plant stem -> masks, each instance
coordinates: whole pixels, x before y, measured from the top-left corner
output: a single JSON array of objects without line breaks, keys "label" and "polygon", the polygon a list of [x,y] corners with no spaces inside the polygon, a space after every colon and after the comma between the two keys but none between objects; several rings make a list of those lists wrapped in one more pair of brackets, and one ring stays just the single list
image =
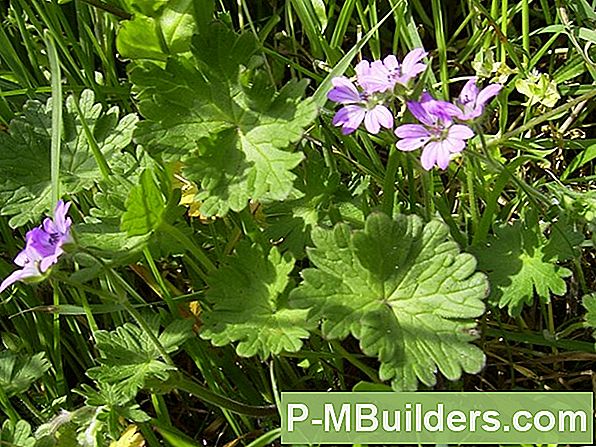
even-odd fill
[{"label": "plant stem", "polygon": [[208,273],[214,271],[216,268],[212,261],[210,260],[200,247],[199,247],[188,237],[177,228],[170,224],[166,223],[162,223],[162,229],[170,234],[185,246],[190,252],[205,268]]},{"label": "plant stem", "polygon": [[181,391],[184,391],[210,404],[237,414],[243,414],[255,417],[264,417],[276,415],[278,411],[275,405],[265,406],[253,406],[242,403],[215,393],[187,377],[181,372],[176,374],[171,374],[170,379],[168,379],[167,384]]},{"label": "plant stem", "polygon": [[334,349],[336,351],[345,359],[350,363],[360,370],[365,374],[375,383],[382,383],[375,371],[366,365],[341,346],[341,343],[336,340],[331,340],[330,342]]}]

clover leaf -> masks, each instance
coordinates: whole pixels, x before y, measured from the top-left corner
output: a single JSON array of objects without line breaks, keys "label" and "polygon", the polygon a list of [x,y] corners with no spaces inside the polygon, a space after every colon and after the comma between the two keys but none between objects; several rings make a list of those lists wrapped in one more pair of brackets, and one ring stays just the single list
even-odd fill
[{"label": "clover leaf", "polygon": [[306,321],[307,310],[291,309],[287,306],[287,291],[290,280],[288,276],[294,266],[294,259],[288,255],[282,256],[276,248],[272,248],[267,255],[258,245],[251,245],[247,242],[240,242],[237,247],[235,256],[230,258],[226,264],[214,272],[208,280],[209,288],[206,296],[213,306],[210,311],[205,310],[202,338],[211,340],[214,345],[220,346],[239,341],[236,350],[239,355],[247,357],[258,354],[265,358],[272,354],[278,354],[283,350],[291,352],[298,351],[302,345],[302,340],[309,337],[308,325]]},{"label": "clover leaf", "polygon": [[476,261],[472,255],[461,253],[456,243],[451,240],[447,226],[436,220],[424,225],[419,217],[399,215],[394,220],[383,214],[377,213],[368,216],[363,230],[352,231],[347,224],[340,223],[332,229],[317,228],[311,233],[315,248],[308,249],[308,257],[315,267],[302,270],[303,283],[291,293],[290,303],[300,308],[310,309],[310,319],[323,319],[322,328],[324,336],[330,339],[343,339],[350,334],[359,340],[362,351],[367,355],[377,357],[380,362],[380,379],[392,381],[393,388],[399,390],[416,389],[418,381],[430,386],[435,384],[437,368],[450,380],[458,379],[462,372],[477,373],[484,364],[484,355],[479,348],[469,343],[475,338],[472,332],[475,326],[473,319],[484,312],[483,298],[488,294],[488,282],[484,275],[476,272]]},{"label": "clover leaf", "polygon": [[129,73],[139,100],[139,110],[145,118],[135,135],[139,142],[153,151],[160,151],[167,161],[183,161],[185,178],[201,185],[198,199],[202,201],[201,211],[202,215],[224,215],[230,210],[239,211],[246,207],[249,200],[284,200],[292,193],[295,174],[291,172],[303,159],[303,154],[286,148],[301,138],[304,130],[316,117],[316,107],[312,101],[302,99],[307,83],[291,81],[277,92],[260,64],[262,60],[256,56],[257,42],[249,33],[238,35],[219,22],[199,29],[191,47],[194,58],[170,57],[164,69],[158,64],[145,61],[136,64]]}]

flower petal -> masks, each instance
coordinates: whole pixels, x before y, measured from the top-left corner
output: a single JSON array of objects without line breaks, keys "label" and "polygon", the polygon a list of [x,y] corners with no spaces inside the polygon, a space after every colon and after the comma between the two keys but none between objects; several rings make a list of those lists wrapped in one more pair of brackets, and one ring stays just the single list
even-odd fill
[{"label": "flower petal", "polygon": [[442,142],[442,146],[446,148],[450,153],[458,153],[462,151],[465,147],[466,145],[465,141],[464,141],[460,139],[452,139],[448,138]]},{"label": "flower petal", "polygon": [[39,266],[39,270],[43,273],[45,273],[52,265],[57,263],[59,257],[63,252],[61,249],[54,254],[50,256],[45,257],[40,261]]},{"label": "flower petal", "polygon": [[435,124],[436,120],[427,113],[427,111],[423,105],[423,102],[409,101],[407,103],[407,107],[414,117],[424,124],[431,126]]},{"label": "flower petal", "polygon": [[476,84],[477,80],[477,77],[473,77],[465,84],[460,93],[459,98],[459,102],[462,104],[475,103],[478,95],[479,90]]},{"label": "flower petal", "polygon": [[380,130],[380,124],[376,116],[372,111],[368,111],[365,115],[364,121],[365,127],[369,133],[373,134],[377,134]]},{"label": "flower petal", "polygon": [[428,131],[424,126],[417,124],[405,124],[396,128],[394,132],[397,137],[402,138],[417,138],[430,137],[430,133]]},{"label": "flower petal", "polygon": [[5,279],[0,285],[0,293],[1,293],[13,284],[19,281],[29,278],[33,278],[41,276],[39,272],[33,263],[27,265],[21,270],[15,271]]},{"label": "flower petal", "polygon": [[383,59],[383,63],[388,70],[397,70],[401,67],[395,55],[389,55]]},{"label": "flower petal", "polygon": [[394,121],[393,116],[390,110],[385,106],[381,105],[377,105],[371,112],[375,114],[376,118],[381,126],[385,128],[389,129],[393,127]]},{"label": "flower petal", "polygon": [[402,151],[412,151],[417,149],[425,145],[429,141],[430,137],[420,137],[418,138],[407,138],[400,140],[395,144],[397,148]]},{"label": "flower petal", "polygon": [[57,205],[54,211],[54,223],[56,227],[60,233],[65,234],[69,232],[72,221],[71,221],[70,217],[67,217],[67,214],[71,205],[71,202],[64,203],[62,200],[59,200]]},{"label": "flower petal", "polygon": [[336,126],[342,126],[342,133],[345,135],[349,134],[355,131],[361,124],[365,117],[366,111],[363,107],[356,105],[348,105],[339,110],[333,119],[332,123]]},{"label": "flower petal", "polygon": [[367,60],[361,60],[355,67],[356,74],[358,79],[369,74],[370,72],[370,62]]},{"label": "flower petal", "polygon": [[352,103],[361,101],[360,95],[354,84],[345,77],[336,77],[332,79],[332,83],[334,87],[328,92],[327,96],[329,100],[343,104]]},{"label": "flower petal", "polygon": [[423,48],[417,48],[412,50],[405,56],[403,60],[401,69],[403,74],[407,74],[411,73],[416,70],[418,65],[423,65],[423,70],[427,67],[423,64],[418,64],[427,54]]},{"label": "flower petal", "polygon": [[448,167],[450,160],[450,152],[447,141],[439,142],[436,149],[436,165],[444,170]]},{"label": "flower petal", "polygon": [[484,106],[489,100],[498,95],[501,90],[503,86],[500,84],[490,84],[479,92],[476,102],[477,106]]},{"label": "flower petal", "polygon": [[454,139],[465,140],[474,137],[474,132],[468,126],[461,124],[454,124],[449,127],[448,132],[448,137],[446,137],[450,139]]},{"label": "flower petal", "polygon": [[450,121],[452,117],[456,117],[462,112],[459,108],[453,104],[449,102],[440,100],[433,100],[424,103],[424,107],[429,114],[446,121]]},{"label": "flower petal", "polygon": [[435,164],[437,155],[437,148],[438,142],[429,142],[423,150],[421,157],[421,163],[424,169],[428,171],[432,169]]}]

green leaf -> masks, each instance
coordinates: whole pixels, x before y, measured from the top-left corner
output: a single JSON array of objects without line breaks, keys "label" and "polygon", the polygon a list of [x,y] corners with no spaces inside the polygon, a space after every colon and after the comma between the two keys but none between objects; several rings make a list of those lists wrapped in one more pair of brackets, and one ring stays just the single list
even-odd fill
[{"label": "green leaf", "polygon": [[10,447],[34,447],[36,442],[36,438],[32,436],[30,424],[24,420],[17,421],[16,423],[10,420],[5,420],[0,431],[0,445]]},{"label": "green leaf", "polygon": [[531,105],[538,103],[545,105],[547,107],[554,107],[560,98],[557,87],[557,83],[551,79],[549,75],[547,74],[530,73],[527,79],[518,78],[515,83],[515,86],[518,92],[528,97],[528,104]]},{"label": "green leaf", "polygon": [[193,15],[193,0],[170,0],[165,7],[157,12],[152,10],[145,10],[146,14],[137,14],[130,20],[121,22],[116,43],[119,54],[125,58],[136,60],[145,59],[165,61],[169,55],[189,52],[191,43],[191,38],[197,29]]},{"label": "green leaf", "polygon": [[290,171],[301,162],[304,155],[285,149],[292,143],[300,139],[304,130],[316,117],[316,108],[310,100],[302,100],[307,83],[291,81],[278,92],[270,85],[268,77],[258,65],[263,62],[256,56],[257,42],[251,34],[237,35],[220,23],[214,23],[200,30],[194,39],[192,49],[195,59],[170,58],[165,68],[146,62],[134,66],[130,74],[140,101],[139,107],[145,119],[135,136],[144,146],[160,152],[166,160],[183,160],[185,178],[202,185],[197,199],[202,200],[201,213],[205,215],[224,215],[230,210],[239,211],[246,207],[249,200],[284,200],[292,193],[295,174]]},{"label": "green leaf", "polygon": [[[90,377],[103,384],[115,384],[126,398],[144,386],[146,378],[167,379],[169,370],[176,369],[160,360],[160,353],[148,334],[136,325],[130,323],[126,323],[113,331],[97,331],[95,335],[98,349],[102,355],[99,361],[101,366],[91,368],[86,372]],[[156,336],[167,353],[175,352],[181,344],[192,335],[192,320],[176,320],[172,323],[158,336],[158,321],[154,319],[149,321],[152,333]]]},{"label": "green leaf", "polygon": [[25,392],[36,381],[41,378],[50,367],[50,364],[45,357],[45,353],[41,352],[29,357],[15,354],[9,351],[4,351],[0,353],[0,386],[7,397],[10,397]]},{"label": "green leaf", "polygon": [[149,169],[145,169],[140,176],[138,185],[132,188],[126,202],[126,210],[122,216],[121,223],[121,229],[126,232],[129,236],[138,236],[150,233],[158,228],[162,222],[166,202],[154,176],[154,172]]},{"label": "green leaf", "polygon": [[[2,205],[1,214],[13,216],[9,222],[12,227],[18,227],[30,222],[36,222],[44,213],[53,209],[55,204],[51,203],[50,154],[51,128],[51,99],[46,104],[36,101],[28,101],[25,105],[21,116],[11,121],[8,133],[0,132],[0,201]],[[94,93],[90,90],[85,90],[81,94],[78,104],[81,114],[78,113],[74,96],[67,97],[63,118],[64,127],[60,165],[61,192],[65,195],[71,195],[92,187],[102,176],[84,131],[82,121],[85,120],[103,156],[109,163],[112,158],[120,155],[121,150],[129,145],[138,119],[134,114],[127,115],[120,119],[118,110],[115,106],[103,112],[102,104],[94,104]]]},{"label": "green leaf", "polygon": [[488,294],[488,282],[483,274],[475,273],[476,262],[473,256],[461,253],[456,243],[450,238],[447,226],[443,222],[433,221],[424,225],[419,217],[399,215],[393,220],[386,215],[377,213],[368,217],[363,230],[351,231],[347,224],[338,224],[332,229],[315,228],[312,235],[315,248],[309,249],[308,256],[316,268],[308,268],[302,272],[303,282],[290,296],[290,304],[311,310],[310,317],[314,320],[323,319],[322,332],[329,339],[343,339],[350,334],[359,340],[362,351],[367,355],[377,357],[380,362],[380,376],[382,380],[392,380],[393,389],[416,389],[418,380],[429,386],[435,385],[437,368],[450,380],[458,379],[463,371],[476,374],[484,364],[484,355],[480,349],[469,343],[475,338],[473,318],[480,316],[484,311],[483,298]]},{"label": "green leaf", "polygon": [[274,241],[282,252],[289,251],[296,259],[303,259],[306,255],[306,247],[311,241],[310,237],[311,229],[318,224],[326,215],[326,211],[333,199],[335,193],[339,186],[339,176],[335,173],[330,172],[321,156],[314,150],[308,150],[305,162],[297,169],[299,177],[297,182],[297,188],[300,193],[301,197],[283,202],[274,202],[264,207],[264,211],[266,215],[266,227],[263,232],[266,239]]},{"label": "green leaf", "polygon": [[[594,330],[593,335],[596,340],[596,293],[592,293],[594,294],[585,295],[582,302],[587,311],[585,318],[587,325],[591,327]],[[596,343],[595,346],[596,349]]]},{"label": "green leaf", "polygon": [[266,256],[260,246],[243,241],[238,244],[235,256],[231,257],[225,265],[214,272],[208,280],[207,298],[213,305],[212,311],[205,311],[203,328],[201,337],[212,341],[213,345],[220,346],[239,341],[236,350],[239,355],[247,357],[258,354],[264,358],[283,351],[294,352],[301,348],[302,340],[309,337],[308,326],[306,319],[307,311],[288,308],[287,303],[288,276],[294,267],[294,260],[289,254],[282,257],[277,249],[273,247]]},{"label": "green leaf", "polygon": [[526,226],[520,220],[515,223],[498,228],[485,246],[473,248],[478,260],[479,268],[487,273],[491,284],[491,293],[489,299],[500,307],[507,307],[510,315],[515,316],[520,314],[523,306],[533,304],[535,293],[545,302],[549,302],[551,294],[562,295],[566,293],[567,287],[564,278],[571,276],[571,271],[557,265],[556,258],[552,257],[555,252],[554,247],[562,245],[554,239],[551,246],[537,226]]},{"label": "green leaf", "polygon": [[139,14],[147,16],[155,16],[159,14],[162,9],[171,1],[169,0],[124,0],[124,4],[125,4],[128,10],[136,14]]}]

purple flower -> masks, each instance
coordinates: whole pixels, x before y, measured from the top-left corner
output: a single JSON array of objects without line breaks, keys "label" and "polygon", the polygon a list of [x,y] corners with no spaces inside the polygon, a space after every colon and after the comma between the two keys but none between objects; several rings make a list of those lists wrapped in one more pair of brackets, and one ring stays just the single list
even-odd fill
[{"label": "purple flower", "polygon": [[366,93],[358,91],[356,87],[350,80],[345,77],[341,76],[332,79],[333,88],[328,92],[328,98],[333,101],[345,105],[336,114],[332,121],[333,125],[338,126],[342,126],[342,133],[347,135],[353,132],[360,126],[363,121],[368,132],[375,134],[379,132],[381,127],[389,128],[393,127],[393,116],[388,108],[383,105],[379,104]]},{"label": "purple flower", "polygon": [[361,61],[356,68],[358,82],[367,93],[392,91],[397,84],[407,87],[410,81],[421,73],[425,71],[426,65],[420,62],[427,54],[422,48],[418,48],[409,52],[405,57],[401,64],[394,55],[389,55],[382,61],[378,60],[369,64],[368,61]]},{"label": "purple flower", "polygon": [[14,272],[3,281],[0,286],[0,293],[16,282],[31,279],[33,280],[42,277],[52,265],[58,262],[58,257],[64,253],[62,246],[65,244],[71,242],[70,228],[72,223],[70,218],[67,215],[71,203],[65,203],[61,200],[59,200],[54,211],[54,220],[46,218],[41,226],[30,230],[26,235],[26,246],[14,259],[15,264],[23,268]]},{"label": "purple flower", "polygon": [[429,170],[435,165],[445,170],[448,166],[452,153],[460,153],[464,148],[467,140],[475,134],[468,126],[461,124],[455,124],[452,119],[461,112],[456,106],[448,102],[433,99],[428,93],[423,93],[420,102],[410,101],[407,104],[409,111],[423,124],[404,124],[395,129],[396,136],[402,139],[396,143],[397,148],[403,151],[411,151],[423,147],[421,162],[424,169]]},{"label": "purple flower", "polygon": [[456,103],[460,109],[457,118],[464,121],[472,120],[479,117],[483,113],[485,104],[502,90],[502,84],[490,84],[482,90],[479,90],[476,84],[478,78],[474,77],[465,84]]}]

